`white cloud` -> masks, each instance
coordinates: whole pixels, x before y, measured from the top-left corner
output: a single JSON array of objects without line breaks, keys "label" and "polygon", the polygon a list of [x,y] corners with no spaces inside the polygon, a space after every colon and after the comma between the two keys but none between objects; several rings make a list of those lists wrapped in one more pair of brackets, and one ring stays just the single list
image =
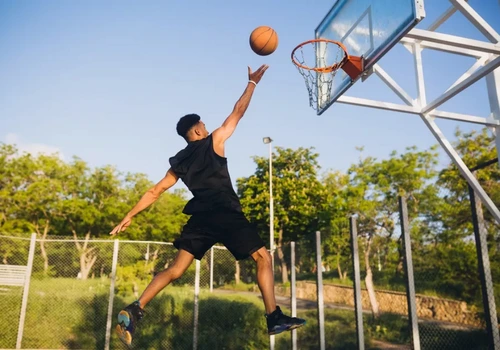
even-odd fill
[{"label": "white cloud", "polygon": [[64,160],[64,156],[60,149],[56,147],[44,144],[36,143],[29,143],[22,141],[17,134],[13,133],[8,133],[5,138],[5,144],[14,144],[21,154],[25,152],[33,155],[42,154],[48,155],[52,155],[57,153],[60,159]]}]

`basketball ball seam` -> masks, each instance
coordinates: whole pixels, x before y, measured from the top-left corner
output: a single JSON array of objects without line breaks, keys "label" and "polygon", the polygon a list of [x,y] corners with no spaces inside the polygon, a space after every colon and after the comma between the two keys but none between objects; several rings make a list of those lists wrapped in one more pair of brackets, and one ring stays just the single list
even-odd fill
[{"label": "basketball ball seam", "polygon": [[261,48],[257,53],[258,54],[260,54],[266,47],[269,42],[273,36],[274,34],[274,30],[270,28],[268,28],[265,32],[261,33],[256,39],[256,42],[258,38],[265,33],[269,32],[267,31],[272,31],[272,32],[267,41]]}]

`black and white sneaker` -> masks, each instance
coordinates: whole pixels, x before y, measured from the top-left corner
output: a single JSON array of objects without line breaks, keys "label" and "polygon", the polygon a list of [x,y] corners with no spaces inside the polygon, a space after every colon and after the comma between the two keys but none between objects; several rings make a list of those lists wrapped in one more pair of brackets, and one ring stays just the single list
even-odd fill
[{"label": "black and white sneaker", "polygon": [[276,309],[273,313],[265,315],[267,320],[268,334],[273,335],[278,334],[285,331],[289,331],[300,327],[306,324],[306,320],[294,317],[290,317],[283,314],[279,306],[278,305]]}]

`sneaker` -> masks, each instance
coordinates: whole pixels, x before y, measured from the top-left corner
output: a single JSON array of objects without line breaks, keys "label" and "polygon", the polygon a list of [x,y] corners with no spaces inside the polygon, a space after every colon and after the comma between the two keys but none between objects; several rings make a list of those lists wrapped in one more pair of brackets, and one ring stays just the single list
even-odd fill
[{"label": "sneaker", "polygon": [[143,318],[144,314],[144,310],[140,308],[140,305],[138,301],[136,301],[129,305],[119,312],[118,317],[118,324],[116,328],[116,331],[120,339],[125,345],[130,346],[132,342],[132,338],[136,328],[138,321]]},{"label": "sneaker", "polygon": [[283,314],[279,306],[278,305],[276,309],[272,314],[265,315],[267,320],[268,332],[269,335],[273,335],[278,334],[284,331],[292,330],[302,326],[307,322],[303,319],[294,317],[290,317]]}]

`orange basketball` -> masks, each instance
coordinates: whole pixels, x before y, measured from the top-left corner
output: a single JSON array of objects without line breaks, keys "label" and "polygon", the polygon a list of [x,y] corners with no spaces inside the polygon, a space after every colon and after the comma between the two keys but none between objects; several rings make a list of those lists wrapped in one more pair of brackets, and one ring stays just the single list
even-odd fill
[{"label": "orange basketball", "polygon": [[275,51],[278,45],[278,38],[277,34],[275,30],[268,26],[260,26],[253,30],[250,36],[250,45],[253,51],[257,54],[263,56],[269,55]]}]

